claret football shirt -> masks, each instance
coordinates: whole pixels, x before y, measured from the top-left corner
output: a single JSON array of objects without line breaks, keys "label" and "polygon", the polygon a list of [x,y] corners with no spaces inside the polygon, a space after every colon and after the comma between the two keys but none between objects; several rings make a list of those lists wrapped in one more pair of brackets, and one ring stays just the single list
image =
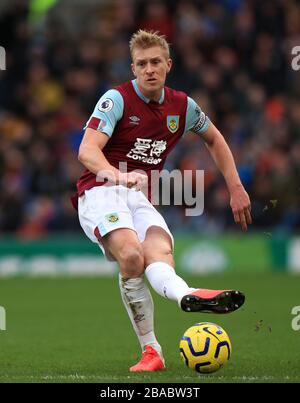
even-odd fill
[{"label": "claret football shirt", "polygon": [[[126,171],[143,170],[149,177],[148,184],[151,185],[151,173],[154,169],[160,173],[168,155],[183,135],[189,131],[199,135],[203,134],[208,128],[210,123],[209,119],[193,99],[189,97],[183,92],[174,90],[168,87],[164,87],[160,100],[156,102],[151,101],[142,94],[138,87],[136,80],[132,80],[107,91],[99,100],[85,127],[104,133],[110,137],[102,151],[111,165],[120,170],[120,162],[126,163]],[[96,175],[86,169],[77,182],[78,196],[82,195],[84,191],[93,187],[103,185],[103,182],[98,181]],[[147,194],[151,195],[150,187]]]}]

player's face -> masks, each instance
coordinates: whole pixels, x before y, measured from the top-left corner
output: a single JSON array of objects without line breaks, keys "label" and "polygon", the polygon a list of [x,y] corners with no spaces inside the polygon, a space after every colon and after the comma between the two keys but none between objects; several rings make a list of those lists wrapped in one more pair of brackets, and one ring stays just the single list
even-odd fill
[{"label": "player's face", "polygon": [[133,52],[133,56],[132,71],[137,79],[137,83],[142,93],[147,97],[154,100],[158,100],[160,98],[162,89],[165,83],[167,73],[170,71],[172,64],[172,60],[167,55],[165,50],[159,46],[156,46],[145,49],[136,48]]}]

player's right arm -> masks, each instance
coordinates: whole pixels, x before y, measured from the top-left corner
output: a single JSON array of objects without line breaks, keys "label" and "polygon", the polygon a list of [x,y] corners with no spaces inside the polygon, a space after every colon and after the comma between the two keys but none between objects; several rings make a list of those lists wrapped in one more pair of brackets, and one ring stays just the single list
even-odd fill
[{"label": "player's right arm", "polygon": [[91,172],[97,175],[101,172],[106,171],[112,171],[117,179],[120,172],[110,164],[103,154],[102,150],[110,138],[104,133],[88,127],[86,128],[82,141],[79,148],[78,158],[81,163]]},{"label": "player's right arm", "polygon": [[127,173],[123,173],[109,163],[102,151],[112,134],[118,121],[120,120],[123,114],[124,103],[121,94],[115,90],[110,90],[102,96],[96,106],[92,115],[87,123],[85,132],[79,148],[78,159],[88,170],[96,175],[99,181],[107,180],[111,184],[121,184],[128,187],[134,186],[138,189],[145,185],[146,180],[145,176],[135,172]]}]

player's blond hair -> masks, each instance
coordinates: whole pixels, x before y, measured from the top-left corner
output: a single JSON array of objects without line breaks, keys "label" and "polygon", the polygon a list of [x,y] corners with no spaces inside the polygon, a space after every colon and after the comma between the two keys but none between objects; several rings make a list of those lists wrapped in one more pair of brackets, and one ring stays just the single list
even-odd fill
[{"label": "player's blond hair", "polygon": [[148,31],[140,29],[135,33],[132,36],[129,43],[129,46],[132,59],[133,59],[133,53],[136,48],[145,49],[155,46],[159,46],[164,50],[166,51],[166,55],[168,59],[170,56],[170,51],[168,42],[166,40],[164,35],[160,35],[158,31]]}]

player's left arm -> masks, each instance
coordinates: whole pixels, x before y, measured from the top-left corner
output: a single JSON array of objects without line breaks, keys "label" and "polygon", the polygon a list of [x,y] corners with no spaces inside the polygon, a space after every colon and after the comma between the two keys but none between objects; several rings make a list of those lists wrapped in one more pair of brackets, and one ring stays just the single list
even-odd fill
[{"label": "player's left arm", "polygon": [[187,104],[185,131],[186,132],[190,131],[200,136],[204,141],[215,162],[225,179],[230,196],[230,204],[234,217],[235,222],[241,225],[243,231],[247,230],[247,225],[252,223],[251,212],[251,206],[249,197],[240,180],[236,167],[233,156],[230,149],[221,133],[209,119],[196,102],[192,98],[188,97]]},{"label": "player's left arm", "polygon": [[237,171],[233,156],[230,149],[223,136],[213,123],[209,121],[209,125],[207,129],[202,135],[204,142],[216,164],[223,175],[230,195],[230,204],[234,217],[235,222],[241,225],[242,229],[246,232],[248,225],[252,223],[251,212],[251,206],[250,199],[242,184]]}]

